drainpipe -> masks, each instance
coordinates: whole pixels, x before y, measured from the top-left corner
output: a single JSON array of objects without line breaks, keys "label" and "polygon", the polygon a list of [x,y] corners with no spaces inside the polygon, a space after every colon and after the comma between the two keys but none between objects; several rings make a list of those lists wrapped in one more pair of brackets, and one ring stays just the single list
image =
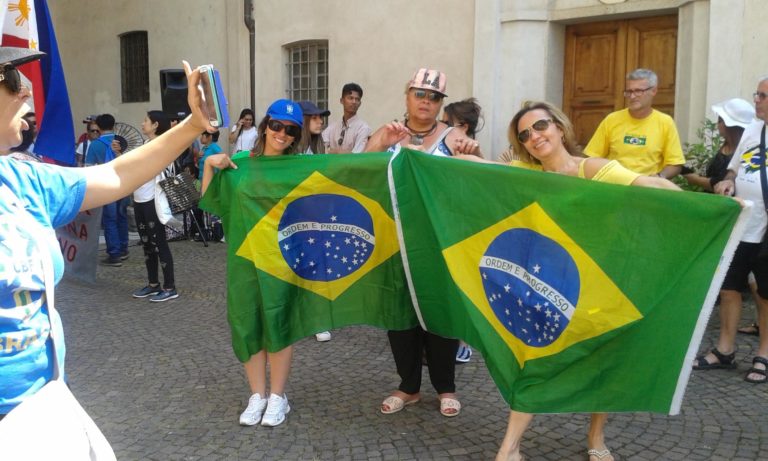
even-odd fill
[{"label": "drainpipe", "polygon": [[244,0],[244,23],[249,32],[249,66],[250,86],[249,90],[250,94],[250,108],[255,111],[255,97],[254,93],[255,83],[255,20],[253,16],[253,0]]}]

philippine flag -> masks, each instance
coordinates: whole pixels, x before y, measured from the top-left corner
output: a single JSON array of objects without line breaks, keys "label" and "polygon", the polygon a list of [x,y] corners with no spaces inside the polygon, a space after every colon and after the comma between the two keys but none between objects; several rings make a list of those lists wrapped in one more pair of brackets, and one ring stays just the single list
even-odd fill
[{"label": "philippine flag", "polygon": [[37,49],[48,54],[39,60],[19,66],[23,82],[32,89],[33,95],[32,105],[38,122],[38,134],[34,146],[34,152],[38,155],[62,164],[71,165],[75,164],[74,127],[64,74],[49,11],[45,0],[0,0],[0,23],[2,27],[1,45]]}]

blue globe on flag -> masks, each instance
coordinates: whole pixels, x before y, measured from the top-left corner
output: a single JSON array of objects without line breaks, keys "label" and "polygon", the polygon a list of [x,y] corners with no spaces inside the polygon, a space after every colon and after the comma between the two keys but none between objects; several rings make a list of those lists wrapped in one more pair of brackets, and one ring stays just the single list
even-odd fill
[{"label": "blue globe on flag", "polygon": [[285,262],[297,275],[305,279],[315,281],[330,281],[339,279],[349,275],[360,269],[370,257],[375,247],[375,239],[371,214],[358,202],[347,196],[332,194],[317,194],[299,198],[287,205],[278,225],[278,243]]},{"label": "blue globe on flag", "polygon": [[575,261],[563,247],[553,240],[529,229],[516,228],[501,233],[492,241],[482,257],[479,268],[486,297],[496,317],[510,333],[531,347],[545,347],[556,341],[567,327],[575,312],[580,290],[580,278]]}]

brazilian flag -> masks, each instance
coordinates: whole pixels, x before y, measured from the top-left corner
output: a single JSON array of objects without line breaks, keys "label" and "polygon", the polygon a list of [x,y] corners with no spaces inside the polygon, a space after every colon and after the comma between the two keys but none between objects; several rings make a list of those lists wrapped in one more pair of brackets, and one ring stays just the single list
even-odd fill
[{"label": "brazilian flag", "polygon": [[235,354],[242,362],[263,349],[272,352],[278,351],[302,338],[321,331],[356,324],[364,324],[389,329],[405,329],[418,325],[405,280],[387,182],[388,153],[338,156],[330,155],[240,158],[235,161],[238,168],[225,170],[215,175],[201,203],[201,207],[222,218],[228,249],[227,288],[228,315]]},{"label": "brazilian flag", "polygon": [[511,409],[532,413],[649,411],[676,414],[679,410],[693,360],[741,230],[740,207],[734,200],[719,196],[598,183],[594,181],[500,165],[489,165],[404,151],[391,160],[390,174],[401,235],[401,250],[419,318],[427,329],[442,336],[462,338],[482,353],[492,376]]}]

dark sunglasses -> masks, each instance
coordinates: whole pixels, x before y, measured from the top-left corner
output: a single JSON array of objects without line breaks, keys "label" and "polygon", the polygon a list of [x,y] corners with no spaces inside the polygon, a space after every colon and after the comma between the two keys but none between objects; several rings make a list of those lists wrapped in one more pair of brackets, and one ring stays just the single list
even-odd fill
[{"label": "dark sunglasses", "polygon": [[430,91],[419,89],[412,89],[412,93],[417,99],[421,100],[427,98],[431,102],[440,102],[445,97],[438,93]]},{"label": "dark sunglasses", "polygon": [[285,130],[285,134],[295,138],[301,135],[301,128],[297,126],[293,125],[287,125],[277,120],[269,120],[267,125],[269,129],[275,132],[279,132]]},{"label": "dark sunglasses", "polygon": [[529,127],[521,131],[517,134],[517,138],[519,142],[525,144],[530,138],[532,129],[538,132],[543,132],[547,130],[549,126],[554,121],[551,119],[540,119],[535,122]]},{"label": "dark sunglasses", "polygon": [[88,131],[91,133],[99,133],[101,132],[97,129],[92,129]]},{"label": "dark sunglasses", "polygon": [[21,89],[21,82],[19,72],[15,67],[10,65],[3,67],[0,71],[0,82],[6,85],[11,92],[15,94],[19,93]]}]

